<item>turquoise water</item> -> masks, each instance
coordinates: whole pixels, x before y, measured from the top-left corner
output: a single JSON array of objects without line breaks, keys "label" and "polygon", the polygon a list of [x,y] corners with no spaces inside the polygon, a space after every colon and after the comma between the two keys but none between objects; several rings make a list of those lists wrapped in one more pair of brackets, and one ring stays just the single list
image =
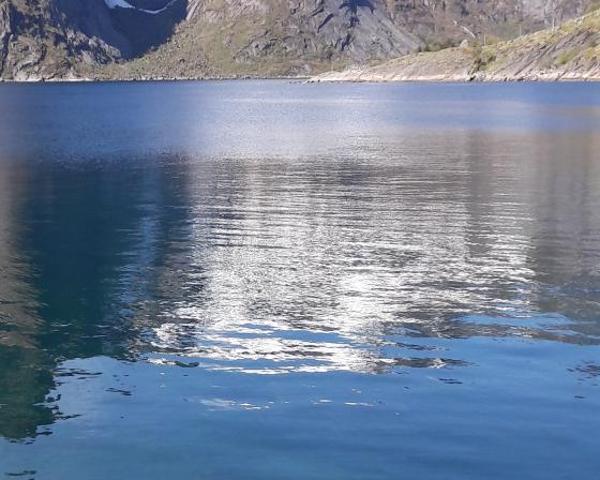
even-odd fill
[{"label": "turquoise water", "polygon": [[0,85],[0,476],[54,480],[125,478],[246,479],[548,479],[597,478],[600,458],[600,84],[397,85],[306,85],[294,82],[250,82],[38,85]]}]

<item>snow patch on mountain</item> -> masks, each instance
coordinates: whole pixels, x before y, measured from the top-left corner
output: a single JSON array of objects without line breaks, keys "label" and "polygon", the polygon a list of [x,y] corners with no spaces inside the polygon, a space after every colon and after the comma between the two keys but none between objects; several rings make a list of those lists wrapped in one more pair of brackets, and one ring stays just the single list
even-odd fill
[{"label": "snow patch on mountain", "polygon": [[125,0],[103,0],[109,9],[123,8],[124,9],[132,9],[141,12],[154,15],[159,14],[163,12],[169,8],[176,0],[173,0],[166,5],[162,8],[157,10],[153,10],[143,9],[137,8],[129,3]]}]

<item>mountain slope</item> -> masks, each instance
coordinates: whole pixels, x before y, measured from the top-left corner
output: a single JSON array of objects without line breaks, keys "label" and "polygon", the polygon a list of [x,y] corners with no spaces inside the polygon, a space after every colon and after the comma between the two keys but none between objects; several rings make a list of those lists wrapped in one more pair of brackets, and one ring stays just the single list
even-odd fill
[{"label": "mountain slope", "polygon": [[600,9],[580,18],[566,22],[558,28],[540,31],[514,40],[486,46],[465,46],[430,52],[410,55],[370,67],[352,69],[341,72],[330,72],[315,78],[316,81],[374,81],[443,80],[457,81],[478,80],[494,81],[507,80],[519,80],[600,79]]},{"label": "mountain slope", "polygon": [[122,54],[127,51],[127,43],[125,38],[112,28],[103,0],[89,0],[83,9],[80,0],[0,0],[0,78],[15,80],[65,78],[76,75],[76,70],[80,65],[112,62],[122,58]]},{"label": "mountain slope", "polygon": [[[132,0],[131,5],[139,5],[139,8],[109,8],[114,0],[0,0],[0,78],[11,80],[42,80],[80,77],[100,65],[119,62],[143,54],[152,46],[164,43],[177,23],[184,19],[187,12],[187,0]],[[142,9],[148,5],[159,6],[158,11]],[[130,5],[123,0],[116,0],[116,5]],[[169,8],[161,10],[167,3]]]},{"label": "mountain slope", "polygon": [[172,38],[158,50],[126,64],[102,71],[99,75],[110,78],[198,78],[203,77],[253,75],[261,76],[300,75],[391,58],[419,50],[436,49],[446,45],[457,45],[465,39],[500,38],[513,38],[520,33],[538,30],[551,22],[581,14],[593,0],[507,0],[488,2],[476,0],[189,0],[187,18],[176,30]]},{"label": "mountain slope", "polygon": [[169,42],[157,51],[118,70],[119,74],[125,76],[160,76],[164,74],[181,77],[194,77],[206,75],[286,75],[303,74],[335,65],[389,58],[417,50],[424,43],[409,31],[394,24],[384,0],[193,0],[188,6],[188,18]]},{"label": "mountain slope", "polygon": [[588,0],[497,0],[493,1],[471,0],[390,0],[389,3],[395,23],[408,27],[432,48],[438,48],[442,46],[457,45],[464,39],[485,38],[507,40],[559,24],[568,19],[583,15],[592,3]]},{"label": "mountain slope", "polygon": [[435,50],[464,41],[485,42],[512,38],[581,13],[596,0],[321,0],[0,0],[0,78],[21,80],[78,78],[119,79],[305,75],[390,59],[421,50]]}]

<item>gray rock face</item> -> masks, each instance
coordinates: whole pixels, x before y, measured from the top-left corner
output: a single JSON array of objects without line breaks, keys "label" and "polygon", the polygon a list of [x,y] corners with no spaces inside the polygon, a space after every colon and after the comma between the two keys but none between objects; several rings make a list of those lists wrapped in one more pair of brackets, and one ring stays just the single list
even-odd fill
[{"label": "gray rock face", "polygon": [[474,47],[468,44],[435,52],[422,52],[387,61],[377,65],[360,68],[356,67],[339,72],[329,72],[314,78],[315,81],[358,81],[381,82],[408,81],[462,81],[579,80],[600,80],[600,9],[596,11],[569,21],[558,27],[540,31],[512,40],[491,45]]},{"label": "gray rock face", "polygon": [[423,43],[407,29],[400,27],[393,22],[386,2],[382,0],[229,0],[222,2],[208,0],[192,0],[188,7],[188,19],[200,29],[213,27],[219,23],[225,28],[235,29],[236,25],[255,26],[254,31],[250,30],[240,44],[235,43],[239,32],[224,31],[214,37],[223,37],[225,46],[230,45],[234,47],[232,55],[236,61],[243,63],[274,56],[316,58],[328,61],[342,57],[357,62],[363,62],[377,58],[387,58],[407,53],[416,49]]},{"label": "gray rock face", "polygon": [[0,4],[0,78],[18,80],[50,79],[75,75],[76,67],[81,65],[107,63],[121,58],[128,48],[127,40],[112,28],[112,22],[103,0],[88,0],[84,9],[78,0],[3,0]]},{"label": "gray rock face", "polygon": [[187,0],[132,0],[131,4],[142,9],[157,10],[168,7],[155,15],[141,10],[119,8],[109,9],[104,0],[0,0],[0,78],[15,80],[51,79],[81,75],[88,67],[116,62],[142,54],[153,46],[160,45],[170,36],[176,24],[186,17]]},{"label": "gray rock face", "polygon": [[492,1],[470,0],[388,0],[395,23],[407,27],[430,45],[436,47],[444,47],[450,45],[457,45],[463,40],[476,38],[482,40],[486,37],[505,40],[545,28],[571,18],[582,15],[591,4],[593,0],[498,0]]},{"label": "gray rock face", "polygon": [[[179,76],[196,77],[207,75],[273,75],[310,73],[328,68],[394,58],[415,51],[459,44],[463,40],[485,40],[490,37],[509,38],[554,24],[582,13],[594,0],[319,0],[127,0],[132,8],[108,8],[104,0],[0,0],[0,79],[49,79],[93,75],[99,65],[114,64],[137,58],[131,65],[139,77],[170,77],[175,71]],[[128,73],[126,68],[114,72]]]},{"label": "gray rock face", "polygon": [[125,57],[131,55],[131,48],[129,39],[115,28],[114,22],[103,0],[54,0],[55,8],[60,14],[64,27],[74,32],[79,33],[90,39],[97,39],[102,43],[118,51],[118,56]]},{"label": "gray rock face", "polygon": [[170,40],[144,62],[137,62],[130,72],[134,78],[163,76],[166,71],[177,77],[188,78],[219,75],[260,75],[305,74],[342,66],[367,64],[373,61],[397,57],[418,50],[433,50],[459,44],[465,39],[478,43],[512,38],[544,27],[549,18],[543,11],[552,2],[553,12],[563,19],[582,12],[593,0],[497,0],[493,1],[471,0],[189,0],[186,18]]}]

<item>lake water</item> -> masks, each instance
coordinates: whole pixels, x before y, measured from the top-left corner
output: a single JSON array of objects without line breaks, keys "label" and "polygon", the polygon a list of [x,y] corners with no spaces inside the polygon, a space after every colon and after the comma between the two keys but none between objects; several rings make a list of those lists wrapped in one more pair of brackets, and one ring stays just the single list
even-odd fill
[{"label": "lake water", "polygon": [[396,85],[307,85],[298,83],[249,81],[216,83],[0,85],[0,476],[38,480],[175,479],[252,480],[256,479],[393,480],[593,479],[600,466],[600,84]]}]

